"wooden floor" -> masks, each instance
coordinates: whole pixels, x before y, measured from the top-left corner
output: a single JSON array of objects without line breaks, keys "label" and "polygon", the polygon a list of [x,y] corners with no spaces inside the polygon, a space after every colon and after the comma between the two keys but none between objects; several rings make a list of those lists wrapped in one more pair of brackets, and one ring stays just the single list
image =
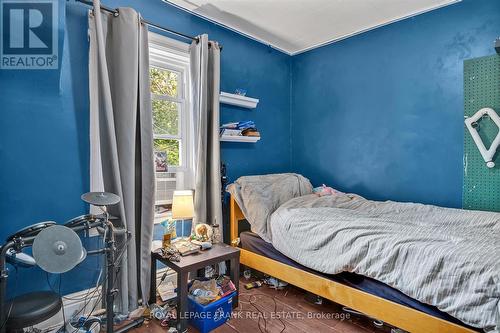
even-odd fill
[{"label": "wooden floor", "polygon": [[[389,327],[378,328],[369,320],[345,313],[339,305],[325,302],[321,305],[315,305],[305,300],[305,292],[292,286],[288,286],[282,290],[277,291],[266,286],[249,290],[245,290],[242,285],[247,282],[243,278],[240,282],[240,305],[235,311],[232,319],[222,326],[213,331],[217,333],[256,333],[260,332],[273,333],[293,333],[297,332],[310,333],[314,332],[349,333],[361,333],[374,332],[378,333],[391,332]],[[167,330],[159,325],[157,320],[145,323],[141,328],[132,331],[136,333],[153,333],[166,332]],[[188,332],[194,333],[198,331],[190,326]]]}]

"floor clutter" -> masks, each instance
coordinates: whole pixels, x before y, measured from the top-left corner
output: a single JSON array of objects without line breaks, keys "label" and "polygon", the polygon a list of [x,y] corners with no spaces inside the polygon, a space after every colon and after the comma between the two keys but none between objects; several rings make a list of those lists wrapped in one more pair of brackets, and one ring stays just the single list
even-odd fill
[{"label": "floor clutter", "polygon": [[207,333],[222,325],[231,318],[232,312],[232,303],[233,299],[236,295],[236,288],[233,282],[226,276],[221,275],[217,279],[201,280],[194,280],[191,285],[189,291],[189,299],[188,303],[189,313],[189,323],[196,328],[202,333]]},{"label": "floor clutter", "polygon": [[[198,246],[196,251],[190,254],[181,255],[174,242],[170,245],[152,252],[151,274],[151,285],[157,285],[156,289],[152,288],[149,298],[151,304],[144,315],[172,332],[184,332],[188,326],[195,327],[201,332],[208,332],[222,325],[231,318],[232,310],[238,303],[238,285],[233,282],[238,281],[239,273],[239,249],[216,242],[211,243],[211,247]],[[213,236],[212,232],[197,230],[198,235],[193,236],[189,239],[181,239],[182,247],[190,247],[193,242],[200,242],[204,243],[215,240],[207,235]],[[177,274],[175,287],[172,279],[166,280],[167,273],[163,273],[160,283],[156,283],[157,260],[161,262]],[[157,291],[160,297],[161,303],[157,303]]]},{"label": "floor clutter", "polygon": [[[264,284],[259,288],[248,290],[243,289],[245,284],[252,281],[260,281],[260,277],[256,275],[247,280],[243,276],[240,280],[240,290],[245,290],[240,295],[240,305],[233,312],[231,318],[222,325],[216,328],[211,332],[218,333],[253,333],[257,332],[278,333],[284,328],[284,332],[292,332],[307,333],[311,332],[332,333],[362,333],[406,333],[403,331],[387,326],[379,328],[368,318],[344,311],[342,306],[332,303],[326,300],[321,305],[309,299],[304,291],[291,285],[278,290]],[[160,326],[161,321],[148,318],[146,324],[134,333],[156,333],[175,332],[175,328],[168,328]],[[198,329],[192,325],[188,327],[188,333],[197,333]],[[208,303],[213,304],[218,301]]]},{"label": "floor clutter", "polygon": [[[232,301],[236,293],[236,286],[228,276],[221,275],[216,278],[198,278],[193,280],[189,283],[188,304],[188,323],[203,333],[209,332],[215,328],[220,326],[231,318],[232,306]],[[168,328],[168,332],[177,332],[176,326],[178,317],[177,303],[174,297],[162,304],[153,303],[143,312],[143,316],[148,320],[158,321],[159,325],[163,327]],[[169,292],[177,293],[177,289]],[[159,287],[160,296],[163,296]],[[171,282],[166,285],[173,286]]]}]

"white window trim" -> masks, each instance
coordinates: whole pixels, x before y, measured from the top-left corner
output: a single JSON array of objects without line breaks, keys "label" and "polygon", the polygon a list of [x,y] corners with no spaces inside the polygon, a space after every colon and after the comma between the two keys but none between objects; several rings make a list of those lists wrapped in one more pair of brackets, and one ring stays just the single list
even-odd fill
[{"label": "white window trim", "polygon": [[190,141],[192,137],[192,122],[189,101],[190,103],[189,70],[189,49],[190,45],[164,36],[153,32],[149,32],[149,40],[150,66],[163,68],[180,73],[179,99],[165,96],[159,98],[174,102],[181,103],[182,111],[179,116],[180,135],[176,136],[172,135],[155,135],[154,139],[180,139],[180,147],[181,153],[179,157],[180,161],[180,166],[169,166],[169,172],[176,173],[182,171],[187,173],[193,164],[193,155],[187,152],[192,144]]}]

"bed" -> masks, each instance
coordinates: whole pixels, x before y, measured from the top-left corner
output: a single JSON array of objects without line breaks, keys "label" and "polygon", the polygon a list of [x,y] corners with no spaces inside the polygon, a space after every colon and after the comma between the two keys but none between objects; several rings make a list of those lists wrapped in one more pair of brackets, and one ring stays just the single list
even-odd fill
[{"label": "bed", "polygon": [[[280,177],[286,182],[273,179],[263,187],[266,193],[286,188],[286,195],[275,204],[259,210],[259,214],[268,209],[270,214],[267,222],[252,230],[258,233],[239,232],[240,221],[255,218],[254,213],[240,206],[242,200],[235,192],[231,190],[231,239],[235,242],[241,243],[241,263],[247,266],[285,281],[301,288],[410,332],[476,332],[482,330],[476,325],[466,325],[449,314],[433,306],[417,300],[377,279],[371,278],[352,272],[341,272],[337,274],[327,274],[321,264],[317,266],[311,264],[309,259],[305,261],[292,252],[287,252],[288,248],[284,244],[297,237],[297,231],[289,231],[290,226],[274,228],[273,240],[269,239],[273,224],[286,225],[282,222],[288,219],[299,222],[304,218],[300,215],[285,216],[290,212],[301,212],[296,209],[297,203],[290,200],[289,196],[296,201],[307,201],[310,194],[310,185],[290,187],[291,184],[304,182],[300,175],[288,174]],[[493,220],[492,240],[497,239],[498,225]],[[295,247],[298,252],[307,252],[306,241]],[[490,293],[496,299],[498,284],[496,280]],[[274,218],[279,221],[274,223],[271,217],[282,214],[286,218]],[[250,184],[254,195],[260,193],[259,189],[255,190],[255,184]],[[265,194],[262,200],[267,203],[274,201]],[[495,332],[496,328],[489,325],[487,330]],[[418,209],[435,206],[419,205]],[[497,274],[498,265],[491,269]],[[406,214],[404,209],[395,208]],[[308,218],[310,211],[303,215]],[[258,180],[252,178],[251,183]],[[280,228],[284,229],[280,236]],[[373,204],[367,201],[368,206]],[[303,234],[307,233],[299,229]]]}]

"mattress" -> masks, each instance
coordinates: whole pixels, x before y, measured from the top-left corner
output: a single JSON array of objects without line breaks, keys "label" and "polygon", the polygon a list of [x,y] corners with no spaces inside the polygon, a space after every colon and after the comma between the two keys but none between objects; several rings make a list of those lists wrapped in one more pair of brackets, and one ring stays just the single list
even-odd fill
[{"label": "mattress", "polygon": [[422,303],[379,281],[358,274],[347,272],[343,272],[339,274],[329,275],[317,272],[298,263],[287,257],[274,248],[272,244],[265,241],[253,232],[245,231],[240,234],[240,244],[241,248],[277,261],[293,267],[325,277],[331,280],[391,301],[420,311],[425,313],[469,328],[479,332],[482,331],[464,324],[455,318],[441,311],[435,307]]}]

